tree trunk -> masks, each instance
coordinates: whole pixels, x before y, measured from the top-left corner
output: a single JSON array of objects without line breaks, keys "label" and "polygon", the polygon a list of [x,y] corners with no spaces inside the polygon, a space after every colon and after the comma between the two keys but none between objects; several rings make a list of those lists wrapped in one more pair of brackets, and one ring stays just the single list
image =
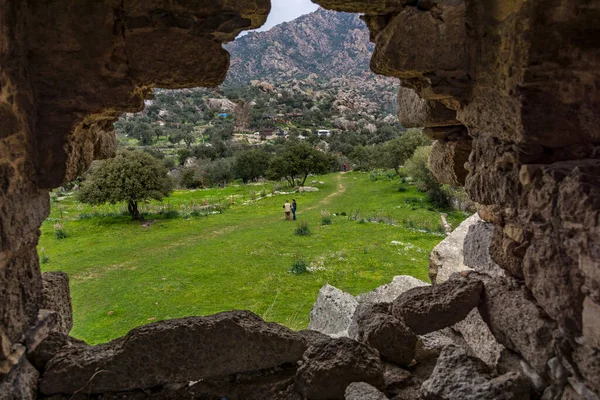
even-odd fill
[{"label": "tree trunk", "polygon": [[291,186],[292,188],[295,187],[295,183],[293,177],[290,179],[289,177],[285,177],[288,182]]},{"label": "tree trunk", "polygon": [[128,211],[132,217],[132,220],[141,220],[142,218],[138,208],[138,204],[137,201],[131,201],[131,199],[128,203]]},{"label": "tree trunk", "polygon": [[304,176],[304,177],[301,184],[300,185],[300,186],[304,186],[306,180],[308,176],[308,174],[307,172]]}]

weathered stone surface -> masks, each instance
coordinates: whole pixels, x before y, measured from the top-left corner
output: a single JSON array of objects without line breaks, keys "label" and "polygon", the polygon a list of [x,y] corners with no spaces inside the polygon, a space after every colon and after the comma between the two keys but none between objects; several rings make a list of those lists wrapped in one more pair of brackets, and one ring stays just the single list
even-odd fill
[{"label": "weathered stone surface", "polygon": [[456,111],[448,108],[442,103],[435,101],[427,101],[418,96],[414,90],[409,88],[400,87],[398,94],[398,115],[400,123],[405,127],[410,128],[432,127],[454,125],[460,125],[460,122],[456,120]]},{"label": "weathered stone surface", "polygon": [[345,400],[387,400],[388,398],[381,392],[376,388],[364,382],[357,382],[349,384],[345,391]]},{"label": "weathered stone surface", "polygon": [[377,351],[363,344],[348,338],[339,338],[326,342],[318,343],[310,347],[303,356],[303,363],[296,374],[296,388],[302,395],[315,400],[323,399],[342,398],[347,386],[354,382],[364,382],[379,388],[383,386],[383,367]]},{"label": "weathered stone surface", "polygon": [[468,230],[464,238],[463,247],[463,262],[465,266],[475,270],[480,273],[488,275],[492,277],[502,277],[506,276],[506,272],[493,261],[490,254],[490,248],[494,231],[493,224],[484,221],[480,219],[468,227]]},{"label": "weathered stone surface", "polygon": [[492,368],[495,368],[497,364],[504,347],[497,342],[486,323],[482,319],[478,309],[472,309],[465,319],[452,326],[453,329],[461,334],[472,351],[474,355],[483,361]]},{"label": "weathered stone surface", "polygon": [[462,140],[454,141],[438,140],[433,143],[429,160],[429,167],[432,173],[439,182],[455,186],[464,186],[468,172],[465,168],[465,163],[467,163],[472,148],[471,140]]},{"label": "weathered stone surface", "polygon": [[480,303],[480,298],[484,283],[478,280],[455,279],[439,285],[415,288],[408,291],[399,296],[393,303],[392,309],[393,315],[400,319],[415,333],[420,335],[435,331],[452,325],[464,319],[474,307]]},{"label": "weathered stone surface", "polygon": [[59,316],[57,312],[46,310],[40,310],[38,314],[38,318],[36,322],[27,332],[25,336],[25,343],[27,348],[27,352],[29,353],[35,350],[38,345],[53,331],[57,331],[60,324]]},{"label": "weathered stone surface", "polygon": [[0,400],[33,400],[37,399],[37,393],[39,373],[26,359],[22,359],[18,366],[7,376],[3,378],[0,377]]},{"label": "weathered stone surface", "polygon": [[16,344],[11,347],[11,351],[6,358],[0,361],[0,379],[1,379],[10,373],[22,360],[26,352],[26,348],[22,345]]},{"label": "weathered stone surface", "polygon": [[[286,328],[273,323],[267,323],[248,311],[232,311],[205,317],[192,317],[176,320],[163,321],[134,329],[125,336],[103,345],[84,347],[76,346],[62,349],[47,365],[40,387],[41,392],[48,395],[59,393],[73,393],[84,387],[87,393],[100,393],[106,391],[121,391],[150,388],[172,382],[195,381],[200,379],[248,371],[260,370],[298,361],[306,348],[300,336]],[[68,381],[62,378],[69,375]]]},{"label": "weathered stone surface", "polygon": [[[455,96],[463,97],[468,81],[468,51],[465,21],[466,5],[464,1],[438,3],[436,13],[424,12],[415,7],[405,7],[389,21],[377,36],[375,51],[371,63],[371,68],[377,73],[402,79],[403,86],[415,89],[420,96],[427,99]],[[432,82],[431,87],[427,87],[428,91],[418,90],[427,85],[426,81]],[[409,36],[413,40],[406,40]]]},{"label": "weathered stone surface", "polygon": [[474,214],[463,222],[433,249],[429,256],[429,277],[433,284],[437,284],[445,282],[454,272],[466,271],[472,269],[464,264],[463,245],[467,234],[471,226],[481,221],[477,214]]},{"label": "weathered stone surface", "polygon": [[[420,376],[423,363],[419,363],[415,366],[411,367],[411,371],[416,372],[416,375],[407,370],[390,363],[384,363],[384,393],[390,398],[396,400],[417,400],[421,399],[420,392],[420,388],[423,381]],[[433,370],[433,364],[430,369]]]},{"label": "weathered stone surface", "polygon": [[43,308],[42,281],[36,249],[41,224],[50,212],[48,190],[85,172],[93,159],[107,157],[114,153],[115,139],[112,124],[122,112],[142,110],[144,98],[153,85],[176,87],[219,84],[225,75],[229,57],[219,44],[234,38],[244,29],[256,28],[265,21],[270,5],[268,0],[196,2],[132,1],[71,2],[59,1],[27,7],[20,1],[0,0],[0,7],[0,147],[0,328],[12,343],[17,343],[36,321],[39,310]]},{"label": "weathered stone surface", "polygon": [[428,286],[429,284],[411,276],[402,275],[400,276],[395,276],[390,283],[378,287],[372,291],[356,296],[358,303],[369,303],[373,304],[382,303],[391,303],[401,294],[413,288],[423,286]]},{"label": "weathered stone surface", "polygon": [[547,362],[554,356],[552,333],[556,325],[550,320],[527,298],[523,287],[511,278],[486,282],[484,290],[484,298],[479,308],[481,315],[489,327],[495,338],[504,346],[520,354],[523,358],[534,370],[539,376],[547,377]]},{"label": "weathered stone surface", "polygon": [[415,358],[417,361],[421,361],[435,359],[438,357],[444,347],[457,344],[454,338],[442,331],[433,332],[418,336],[418,340],[416,345]]},{"label": "weathered stone surface", "polygon": [[[598,380],[598,376],[600,376],[600,353],[596,350],[586,346],[578,346],[573,353],[573,357],[581,374],[585,380],[585,386],[590,389],[600,397],[600,380]],[[582,388],[580,391],[585,392]]]},{"label": "weathered stone surface", "polygon": [[346,335],[347,330],[358,303],[354,296],[344,292],[330,285],[327,284],[320,289],[317,299],[310,312],[310,320],[308,328],[325,334]]},{"label": "weathered stone surface", "polygon": [[521,375],[513,372],[495,377],[489,367],[479,359],[467,356],[466,351],[456,346],[448,346],[441,353],[431,377],[423,383],[422,390],[423,397],[428,400],[478,400],[521,399],[526,400],[530,398],[530,388],[526,379]]},{"label": "weathered stone surface", "polygon": [[391,304],[381,303],[376,305],[364,304],[359,305],[353,317],[348,331],[349,337],[366,344],[374,348],[378,351],[382,358],[390,361],[402,366],[407,366],[413,361],[417,339],[416,335],[399,320],[390,313]]},{"label": "weathered stone surface", "polygon": [[9,357],[12,352],[12,343],[6,334],[0,329],[0,361],[1,361]]},{"label": "weathered stone surface", "polygon": [[331,340],[331,337],[327,335],[317,331],[308,329],[302,330],[297,332],[305,343],[308,348],[313,344],[323,341]]},{"label": "weathered stone surface", "polygon": [[451,142],[468,139],[468,131],[466,127],[462,125],[454,125],[450,126],[432,127],[423,129],[423,134],[432,140],[437,141],[451,141]]},{"label": "weathered stone surface", "polygon": [[588,346],[600,349],[600,306],[589,298],[585,298],[582,319],[584,340]]},{"label": "weathered stone surface", "polygon": [[42,274],[43,286],[43,295],[42,308],[57,312],[60,320],[60,332],[68,334],[72,328],[73,324],[72,307],[69,284],[69,279],[67,274],[62,272],[47,272]]},{"label": "weathered stone surface", "polygon": [[39,370],[43,370],[48,362],[64,347],[81,346],[87,346],[85,342],[74,338],[60,332],[51,332],[32,352],[28,353],[27,357],[31,364]]}]

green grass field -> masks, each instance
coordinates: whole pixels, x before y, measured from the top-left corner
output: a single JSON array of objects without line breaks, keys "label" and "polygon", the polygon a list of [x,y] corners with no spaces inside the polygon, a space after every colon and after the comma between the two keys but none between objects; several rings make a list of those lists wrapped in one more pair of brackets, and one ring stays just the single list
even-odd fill
[{"label": "green grass field", "polygon": [[[122,213],[122,206],[93,207],[77,203],[70,194],[53,198],[51,215],[42,227],[42,234],[38,248],[44,271],[64,271],[70,275],[75,324],[71,334],[94,345],[121,336],[134,327],[158,320],[195,315],[205,315],[232,309],[248,309],[271,321],[276,321],[297,330],[308,325],[309,312],[321,286],[328,283],[355,295],[389,282],[393,276],[406,274],[427,280],[428,253],[441,240],[439,211],[426,202],[423,195],[409,184],[403,184],[404,191],[399,191],[399,180],[384,173],[375,174],[353,172],[308,178],[307,185],[313,180],[324,182],[316,185],[321,190],[311,193],[277,194],[260,199],[261,191],[271,193],[274,184],[238,186],[216,189],[177,192],[160,204],[154,203],[147,206],[146,224],[134,221]],[[295,236],[296,222],[285,222],[282,204],[293,197],[298,201],[298,220],[307,222],[312,232],[310,236]],[[221,214],[200,216],[189,212],[205,203],[224,205],[234,203]],[[312,272],[300,275],[290,274],[290,267],[297,258],[311,265]],[[454,211],[448,217],[454,227],[467,216]],[[322,211],[334,214],[331,225],[321,226]],[[63,224],[67,238],[56,239],[55,224]]]}]

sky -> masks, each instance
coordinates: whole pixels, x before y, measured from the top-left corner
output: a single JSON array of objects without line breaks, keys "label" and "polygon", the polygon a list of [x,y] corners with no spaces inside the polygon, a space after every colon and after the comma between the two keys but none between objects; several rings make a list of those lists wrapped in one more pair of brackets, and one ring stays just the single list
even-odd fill
[{"label": "sky", "polygon": [[305,14],[310,13],[318,9],[318,5],[314,4],[309,0],[271,0],[272,7],[266,23],[256,31],[264,31],[268,30],[274,26],[285,22],[293,20]]}]

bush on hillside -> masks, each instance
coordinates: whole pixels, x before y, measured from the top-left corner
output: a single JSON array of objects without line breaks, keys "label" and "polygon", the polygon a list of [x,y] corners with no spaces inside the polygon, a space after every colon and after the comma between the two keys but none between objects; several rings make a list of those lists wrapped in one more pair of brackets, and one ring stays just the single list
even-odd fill
[{"label": "bush on hillside", "polygon": [[298,224],[296,229],[294,232],[295,235],[302,236],[307,236],[311,235],[311,231],[307,222],[303,222]]},{"label": "bush on hillside", "polygon": [[295,275],[299,275],[304,274],[308,272],[308,265],[304,260],[298,259],[293,262],[291,267],[290,272]]},{"label": "bush on hillside", "polygon": [[448,207],[451,203],[451,198],[449,194],[435,178],[430,170],[428,162],[432,146],[423,146],[416,149],[412,157],[406,162],[406,169],[409,175],[416,181],[416,185],[419,190],[426,193],[430,201],[439,207]]}]

